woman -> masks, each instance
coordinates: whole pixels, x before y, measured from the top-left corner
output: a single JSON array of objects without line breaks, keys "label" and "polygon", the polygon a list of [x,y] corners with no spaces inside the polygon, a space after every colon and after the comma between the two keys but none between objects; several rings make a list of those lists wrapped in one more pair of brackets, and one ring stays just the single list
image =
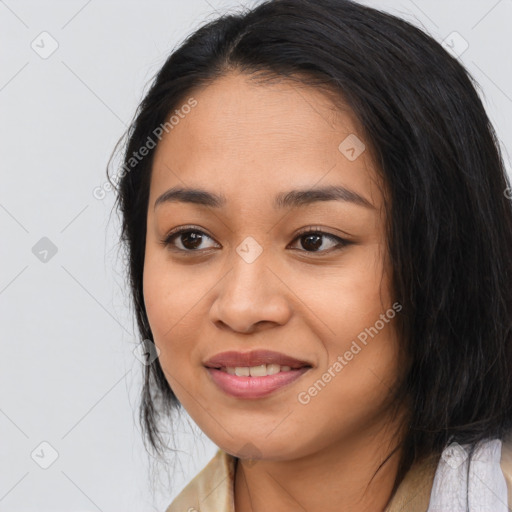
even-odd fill
[{"label": "woman", "polygon": [[465,69],[429,36],[401,19],[346,0],[270,0],[243,14],[222,16],[194,32],[166,61],[140,106],[126,144],[123,169],[115,176],[132,294],[141,337],[158,357],[147,365],[140,419],[152,447],[163,450],[157,419],[169,420],[171,411],[183,407],[220,450],[170,505],[167,511],[258,512],[263,510],[438,511],[507,510],[512,474],[510,435],[512,428],[512,213],[509,184],[492,125]]}]

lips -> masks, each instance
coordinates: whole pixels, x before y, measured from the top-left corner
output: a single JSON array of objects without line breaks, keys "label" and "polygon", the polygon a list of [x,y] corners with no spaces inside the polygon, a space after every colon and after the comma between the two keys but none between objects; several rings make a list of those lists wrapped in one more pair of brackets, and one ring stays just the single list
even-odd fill
[{"label": "lips", "polygon": [[277,364],[281,366],[290,366],[290,368],[295,369],[306,367],[313,367],[308,361],[302,361],[287,355],[273,351],[263,350],[256,350],[249,352],[244,352],[228,351],[217,354],[202,364],[208,368],[243,367],[251,367],[266,364]]}]

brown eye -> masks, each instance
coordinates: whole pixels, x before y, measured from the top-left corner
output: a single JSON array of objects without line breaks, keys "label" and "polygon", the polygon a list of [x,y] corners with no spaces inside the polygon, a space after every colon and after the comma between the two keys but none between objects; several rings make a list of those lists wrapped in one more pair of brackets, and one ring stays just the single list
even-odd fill
[{"label": "brown eye", "polygon": [[[170,233],[162,242],[164,246],[171,246],[178,251],[189,252],[198,252],[205,248],[201,248],[201,244],[207,239],[213,240],[207,234],[200,230],[188,228],[183,228]],[[176,241],[180,243],[182,247],[176,246]]]},{"label": "brown eye", "polygon": [[[212,247],[201,247],[207,239],[214,240],[202,230],[189,226],[174,230],[165,237],[161,242],[164,246],[176,251],[184,253],[198,253],[215,247],[219,247],[218,243]],[[350,244],[350,242],[330,233],[322,231],[317,228],[310,228],[300,233],[294,240],[301,240],[300,251],[311,253],[323,253],[341,249]],[[330,248],[328,243],[326,240],[331,241]]]},{"label": "brown eye", "polygon": [[[316,228],[312,229],[311,228],[298,234],[295,240],[302,240],[301,247],[307,252],[328,252],[332,249],[339,249],[344,247],[350,243],[348,241],[332,234],[321,231]],[[325,244],[326,239],[330,240],[334,244],[329,247],[320,250]]]}]

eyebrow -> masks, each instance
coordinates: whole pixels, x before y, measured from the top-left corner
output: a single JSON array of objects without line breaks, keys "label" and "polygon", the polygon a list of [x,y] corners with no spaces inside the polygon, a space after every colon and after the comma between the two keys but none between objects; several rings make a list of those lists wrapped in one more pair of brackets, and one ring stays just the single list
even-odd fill
[{"label": "eyebrow", "polygon": [[[375,210],[375,206],[365,198],[357,193],[342,186],[337,186],[331,185],[318,188],[298,189],[280,193],[275,196],[273,205],[274,209],[295,208],[323,201],[339,201],[351,203]],[[165,192],[157,198],[154,205],[154,210],[159,205],[163,203],[181,202],[194,204],[214,208],[221,208],[227,204],[225,196],[213,193],[203,189],[197,188],[186,188],[177,186],[170,189]]]}]

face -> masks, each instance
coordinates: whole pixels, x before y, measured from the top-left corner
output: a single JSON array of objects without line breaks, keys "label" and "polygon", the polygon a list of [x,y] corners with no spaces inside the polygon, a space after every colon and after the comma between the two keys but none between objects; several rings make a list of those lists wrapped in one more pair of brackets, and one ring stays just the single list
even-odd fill
[{"label": "face", "polygon": [[[160,141],[155,154],[150,187],[143,285],[145,306],[162,367],[171,388],[195,422],[214,443],[229,453],[238,454],[248,445],[263,458],[285,460],[347,443],[387,421],[387,395],[397,376],[399,352],[394,318],[400,307],[390,296],[390,270],[385,264],[385,216],[381,186],[360,129],[351,112],[338,110],[320,90],[288,82],[257,85],[241,74],[230,74],[191,95],[196,103]],[[310,366],[290,377],[285,368],[269,380],[287,383],[260,396],[235,396],[223,390],[217,382],[204,362],[224,351],[246,352],[269,350],[290,356]],[[161,201],[157,199],[174,187],[203,190],[217,197],[219,204],[205,201],[206,195],[173,195]],[[323,197],[319,189],[338,187],[338,193]],[[249,387],[248,379],[269,377],[227,377]],[[293,190],[303,190],[306,194],[287,194]]]}]

